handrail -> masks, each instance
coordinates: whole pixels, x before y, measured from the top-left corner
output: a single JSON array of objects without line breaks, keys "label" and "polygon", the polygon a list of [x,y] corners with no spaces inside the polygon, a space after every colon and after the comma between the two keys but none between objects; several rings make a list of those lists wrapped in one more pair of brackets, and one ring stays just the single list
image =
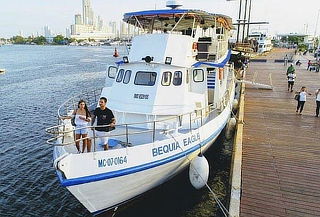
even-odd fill
[{"label": "handrail", "polygon": [[[178,118],[178,120],[182,120],[182,117],[186,115],[190,117],[190,123],[189,130],[192,131],[192,122],[201,119],[201,123],[199,127],[203,125],[203,119],[209,116],[213,112],[219,109],[212,109],[214,105],[210,104],[210,105],[200,109],[197,109],[192,112],[186,113],[187,114],[178,115],[164,119],[160,120],[148,121],[142,122],[130,123],[115,125],[115,127],[125,127],[125,133],[109,134],[108,137],[115,137],[126,136],[126,143],[129,143],[129,135],[134,135],[148,133],[152,133],[152,141],[154,142],[157,129],[156,124],[159,123],[164,123],[164,124],[168,121],[173,120]],[[47,141],[48,144],[56,146],[64,146],[73,144],[76,142],[81,141],[86,139],[90,139],[103,138],[103,136],[99,137],[95,136],[95,132],[96,128],[110,127],[110,125],[89,126],[80,128],[77,129],[89,129],[93,130],[93,137],[81,138],[77,140],[72,140],[72,142],[64,142],[64,141],[59,144],[55,143],[58,139],[63,138],[69,133],[73,133],[76,131],[73,128],[65,129],[65,124],[61,124],[56,126],[50,127],[45,130],[48,134],[57,135]],[[128,126],[144,125],[145,124],[153,124],[152,129],[142,130],[144,128],[132,128],[135,129],[140,129],[140,132],[134,132],[128,133]],[[200,117],[196,114],[200,111]],[[192,119],[193,114],[196,116]],[[161,129],[164,131],[167,129]],[[202,111],[205,110],[205,112]]]},{"label": "handrail", "polygon": [[[67,116],[69,112],[74,110],[75,109],[77,105],[77,101],[75,100],[79,100],[82,99],[86,101],[88,107],[93,106],[96,102],[97,104],[97,96],[99,97],[101,93],[102,89],[103,88],[99,88],[89,91],[84,91],[80,94],[73,96],[67,100],[62,104],[60,106],[58,109],[58,119],[60,120],[63,118],[61,117]],[[65,114],[67,115],[62,115],[62,113],[65,108]],[[93,102],[90,101],[94,98]],[[73,109],[69,110],[71,106],[71,108]]]},{"label": "handrail", "polygon": [[[218,108],[214,108],[214,105],[212,104],[199,109],[195,109],[194,111],[178,115],[173,115],[167,118],[159,120],[140,122],[128,123],[116,125],[116,127],[124,127],[124,133],[113,134],[109,134],[108,137],[118,137],[125,136],[126,144],[129,144],[129,135],[134,135],[148,133],[152,133],[152,142],[154,142],[156,138],[156,134],[157,130],[163,130],[164,132],[168,129],[163,129],[164,127],[157,128],[157,123],[163,123],[165,127],[165,125],[174,123],[165,123],[169,121],[176,120],[178,124],[175,128],[182,126],[182,121],[184,116],[188,118],[184,120],[189,119],[189,127],[185,126],[191,131],[200,128],[203,124],[205,118],[209,117],[212,112],[224,110],[227,105],[230,98],[231,90],[232,86],[231,84],[218,104]],[[48,144],[56,146],[62,146],[71,145],[77,142],[82,141],[86,139],[94,139],[94,151],[96,150],[95,139],[98,138],[104,138],[102,137],[97,137],[95,134],[96,129],[104,127],[110,127],[110,125],[89,126],[77,129],[85,129],[93,130],[93,137],[81,138],[77,140],[73,140],[69,142],[65,142],[64,139],[67,134],[75,133],[74,127],[66,128],[66,124],[62,120],[62,110],[65,106],[67,107],[66,112],[68,115],[70,105],[66,106],[72,99],[73,107],[75,106],[74,101],[75,98],[80,98],[81,94],[67,100],[59,107],[58,112],[58,119],[63,123],[56,126],[50,127],[45,130],[48,134],[54,135],[52,139],[46,140]],[[135,127],[133,126],[142,125],[147,125],[152,123],[152,129],[147,128]],[[200,119],[200,126],[193,127],[191,123],[196,123],[195,122]],[[133,127],[130,129],[139,129],[139,131],[129,132],[128,127]],[[96,94],[98,90],[93,90],[93,97],[97,100]],[[62,142],[58,143],[57,144],[57,140],[62,138]],[[234,78],[230,81],[234,83]],[[98,102],[93,102],[92,104]]]}]

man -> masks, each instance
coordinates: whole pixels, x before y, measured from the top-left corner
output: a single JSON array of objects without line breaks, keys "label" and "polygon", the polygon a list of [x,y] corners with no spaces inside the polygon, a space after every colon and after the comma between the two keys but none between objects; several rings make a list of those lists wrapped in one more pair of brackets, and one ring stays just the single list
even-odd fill
[{"label": "man", "polygon": [[288,66],[287,65],[289,59],[287,53],[284,58],[284,66]]},{"label": "man", "polygon": [[287,71],[287,75],[289,75],[291,73],[295,73],[295,69],[292,63],[288,68]]},{"label": "man", "polygon": [[[108,132],[114,129],[116,121],[115,119],[112,111],[106,107],[107,100],[105,97],[101,97],[99,101],[99,107],[94,110],[92,120],[92,126],[94,123],[97,116],[97,127],[95,128],[97,137],[100,137],[101,144],[104,148],[104,150],[108,150],[108,137],[109,133]],[[109,125],[110,126],[105,126],[105,125]],[[99,127],[99,126],[103,126],[104,127]]]},{"label": "man", "polygon": [[293,87],[296,76],[296,74],[291,72],[287,75],[288,81],[288,92],[291,88],[291,92],[293,92]]}]

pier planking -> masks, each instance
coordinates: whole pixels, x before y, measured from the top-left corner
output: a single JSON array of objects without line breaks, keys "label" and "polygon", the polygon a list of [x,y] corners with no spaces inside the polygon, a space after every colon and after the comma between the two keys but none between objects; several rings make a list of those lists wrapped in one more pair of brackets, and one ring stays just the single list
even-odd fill
[{"label": "pier planking", "polygon": [[274,90],[265,90],[253,89],[247,84],[245,92],[245,103],[242,160],[242,186],[240,210],[240,216],[273,216],[320,216],[320,118],[315,118],[315,98],[314,94],[317,88],[320,88],[320,73],[307,71],[307,60],[312,56],[294,56],[295,60],[300,59],[303,64],[299,67],[295,65],[297,77],[293,90],[298,90],[304,85],[313,96],[308,96],[302,116],[296,115],[295,111],[297,102],[293,99],[294,93],[287,92],[286,67],[281,63],[275,63],[274,59],[282,59],[287,54],[293,54],[294,50],[280,49],[274,49],[271,53],[260,58],[267,59],[267,63],[257,62],[251,63],[246,76],[246,81],[255,78],[256,83],[270,84],[270,75]]}]

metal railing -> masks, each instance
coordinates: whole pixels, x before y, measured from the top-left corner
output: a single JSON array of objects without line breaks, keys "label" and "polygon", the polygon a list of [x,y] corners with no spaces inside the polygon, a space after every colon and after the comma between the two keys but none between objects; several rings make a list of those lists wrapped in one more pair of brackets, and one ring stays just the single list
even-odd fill
[{"label": "metal railing", "polygon": [[58,125],[60,124],[63,117],[68,116],[69,116],[71,111],[72,113],[78,106],[79,99],[80,100],[84,100],[86,103],[89,109],[94,107],[97,105],[99,98],[101,94],[102,88],[98,88],[100,89],[96,89],[88,91],[84,91],[80,94],[72,97],[70,98],[61,105],[58,109],[58,121],[59,121]]},{"label": "metal railing", "polygon": [[[184,129],[188,132],[199,129],[205,122],[210,115],[214,112],[221,111],[218,109],[214,109],[212,104],[203,108],[195,110],[192,112],[180,115],[173,116],[165,119],[152,121],[142,122],[123,124],[115,125],[116,129],[122,129],[117,133],[109,132],[107,137],[112,138],[122,138],[125,142],[121,143],[126,146],[131,146],[130,137],[135,135],[142,134],[150,134],[150,142],[155,142],[157,137],[162,134],[165,134],[173,130]],[[96,139],[102,138],[105,136],[96,136],[96,132],[98,128],[110,127],[110,125],[96,126],[90,126],[77,129],[87,129],[92,130],[92,136],[88,136],[77,140],[71,139],[68,141],[65,140],[65,137],[74,135],[76,129],[71,125],[67,126],[66,124],[61,124],[46,129],[46,132],[54,136],[46,142],[49,144],[56,146],[63,146],[72,145],[76,142],[82,141],[86,139],[93,140],[94,145],[93,147],[96,152]],[[149,126],[149,123],[153,127],[149,128],[141,128],[141,126]],[[176,125],[172,128],[168,128],[164,126],[173,126],[174,123]],[[216,116],[210,118],[210,120],[214,119]]]},{"label": "metal railing", "polygon": [[[211,116],[215,111],[218,114],[224,110],[228,104],[230,98],[231,90],[234,85],[234,81],[232,83],[216,106],[211,104],[205,107],[195,110],[191,112],[179,115],[174,115],[163,119],[143,122],[131,123],[115,125],[116,129],[120,129],[121,132],[117,133],[109,132],[107,137],[112,138],[119,138],[125,141],[121,145],[127,146],[131,146],[130,139],[131,136],[142,134],[150,134],[150,142],[154,143],[159,135],[168,133],[170,131],[175,131],[181,129],[187,130],[186,132],[199,129],[207,120],[212,120],[218,116]],[[74,128],[68,120],[62,120],[62,117],[66,116],[76,108],[77,99],[82,99],[87,100],[88,105],[96,105],[100,95],[101,89],[85,93],[85,96],[79,95],[71,98],[61,105],[58,110],[58,114],[59,124],[56,126],[50,127],[46,129],[46,133],[53,135],[52,139],[46,140],[48,144],[56,146],[66,146],[75,144],[76,142],[80,142],[86,139],[93,141],[93,146],[95,152],[97,150],[96,139],[100,139],[106,136],[97,136],[96,133],[97,129],[101,128],[110,127],[110,125],[89,126],[80,128]],[[90,132],[86,138],[74,139],[75,131],[77,129],[87,129],[93,132],[91,137]],[[66,141],[66,137],[73,138]]]}]

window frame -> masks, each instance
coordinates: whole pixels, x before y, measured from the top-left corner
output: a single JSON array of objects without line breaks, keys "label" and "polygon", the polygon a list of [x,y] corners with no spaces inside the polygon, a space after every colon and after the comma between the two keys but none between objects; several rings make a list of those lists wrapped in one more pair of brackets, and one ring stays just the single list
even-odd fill
[{"label": "window frame", "polygon": [[[170,86],[172,82],[172,72],[170,71],[166,71],[162,73],[161,85],[164,86]],[[166,85],[163,84],[164,77],[165,73],[169,73],[170,77],[169,79],[169,83]]]},{"label": "window frame", "polygon": [[[175,86],[181,86],[183,82],[183,76],[182,71],[175,71],[172,78],[172,84]],[[180,73],[181,77],[180,79],[180,83],[176,84],[174,83],[175,79],[175,75],[176,73]]]},{"label": "window frame", "polygon": [[[157,76],[157,72],[145,71],[137,71],[135,76],[134,83],[135,85],[144,86],[148,86],[150,87],[155,85],[156,84]],[[155,75],[155,77],[154,81],[152,85],[146,84],[138,84],[137,82],[137,78],[139,73],[149,73],[151,75]]]},{"label": "window frame", "polygon": [[[114,79],[115,79],[118,71],[119,70],[118,67],[113,66],[109,66],[108,70],[108,74],[107,72],[109,78]],[[114,77],[110,76],[110,69],[113,68],[117,69],[116,73],[115,73]]]},{"label": "window frame", "polygon": [[[204,70],[202,69],[194,69],[193,72],[193,81],[196,82],[204,82]],[[202,80],[201,81],[199,80],[195,80],[196,75],[195,77],[195,71],[202,71]]]},{"label": "window frame", "polygon": [[[128,84],[130,82],[132,73],[132,70],[126,70],[123,77],[123,82],[124,84]],[[129,77],[127,82],[125,82],[127,77],[127,73],[130,72]]]},{"label": "window frame", "polygon": [[[121,83],[123,80],[124,75],[125,71],[124,69],[120,69],[119,71],[118,69],[118,73],[116,78],[116,82]],[[121,79],[119,79],[120,73],[121,72],[122,72],[121,77]]]}]

